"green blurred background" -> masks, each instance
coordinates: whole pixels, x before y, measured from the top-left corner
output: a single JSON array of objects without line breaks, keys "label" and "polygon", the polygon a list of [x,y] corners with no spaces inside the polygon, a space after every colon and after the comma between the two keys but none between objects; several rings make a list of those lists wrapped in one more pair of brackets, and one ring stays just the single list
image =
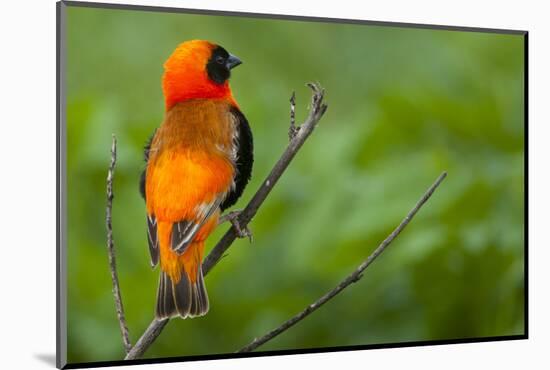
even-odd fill
[{"label": "green blurred background", "polygon": [[[163,100],[160,84],[163,62],[180,42],[201,37],[220,44],[245,62],[233,72],[231,83],[235,96],[252,125],[255,141],[255,163],[252,180],[236,208],[245,205],[287,145],[290,93],[296,89],[298,121],[305,119],[310,93],[304,83],[318,80],[326,89],[329,108],[320,124],[272,192],[251,224],[255,241],[238,240],[206,280],[212,308],[206,317],[189,320],[173,320],[147,352],[145,358],[233,352],[292,316],[335,285],[354,268],[383,240],[442,171],[448,171],[448,178],[408,228],[368,270],[363,279],[295,327],[261,348],[267,350],[511,335],[524,333],[524,87],[523,36],[374,26],[69,7],[67,29],[67,66],[68,294],[68,360],[74,362],[122,359],[123,350],[111,292],[105,237],[105,184],[112,133],[117,134],[119,155],[116,172],[113,223],[121,287],[132,342],[136,340],[153,318],[158,272],[150,269],[146,235],[144,203],[138,193],[138,178],[144,166],[142,155],[144,143],[163,118]],[[210,249],[228,227],[223,225],[209,240]]]}]

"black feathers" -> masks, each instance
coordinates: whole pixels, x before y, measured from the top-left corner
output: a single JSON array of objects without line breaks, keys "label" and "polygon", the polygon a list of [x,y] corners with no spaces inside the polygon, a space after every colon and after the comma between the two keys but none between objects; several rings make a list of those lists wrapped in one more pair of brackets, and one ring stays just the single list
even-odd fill
[{"label": "black feathers", "polygon": [[222,47],[218,46],[212,51],[212,54],[208,62],[206,67],[207,73],[210,79],[214,82],[218,84],[223,84],[230,76],[230,69],[226,64],[229,57],[229,53]]},{"label": "black feathers", "polygon": [[171,242],[172,250],[181,255],[186,249],[193,239],[200,226],[201,225],[191,221],[182,220],[184,221],[177,222],[172,225]]},{"label": "black feathers", "polygon": [[208,312],[209,308],[209,303],[201,267],[199,267],[195,283],[192,283],[186,273],[182,272],[179,282],[174,284],[170,278],[165,272],[161,271],[157,296],[156,316],[159,320],[180,315],[182,318],[202,316]]},{"label": "black feathers", "polygon": [[[146,169],[144,169],[140,177],[139,186],[139,191],[145,201],[146,198],[145,186],[146,178]],[[144,148],[144,160],[147,165],[147,161],[148,162],[151,145],[156,132],[156,128],[155,130],[148,140]]]},{"label": "black feathers", "polygon": [[173,289],[172,283],[170,279],[166,273],[161,271],[160,275],[158,291],[157,292],[157,298],[156,317],[159,319],[169,318],[173,316],[177,315],[177,311],[174,300]]},{"label": "black feathers", "polygon": [[157,224],[155,216],[151,215],[147,215],[147,224],[148,242],[151,258],[151,263],[152,267],[156,266],[158,262],[159,258],[159,243],[157,233]]},{"label": "black feathers", "polygon": [[209,308],[209,302],[205,286],[203,276],[202,269],[199,265],[199,269],[197,279],[195,283],[191,285],[191,304],[189,314],[191,317],[202,316],[208,312]]},{"label": "black feathers", "polygon": [[236,172],[234,180],[235,184],[235,188],[229,193],[224,201],[220,206],[221,212],[235,204],[242,194],[249,181],[251,175],[253,164],[253,138],[251,129],[246,118],[236,107],[231,108],[231,113],[235,118],[237,122],[236,128],[238,131],[237,135],[238,141],[238,149],[236,163]]},{"label": "black feathers", "polygon": [[192,303],[191,284],[187,275],[184,271],[181,275],[179,282],[175,284],[168,279],[168,281],[172,284],[173,294],[173,300],[178,314],[183,318],[188,317]]},{"label": "black feathers", "polygon": [[[151,263],[152,267],[156,266],[158,262],[159,258],[159,243],[157,235],[157,223],[156,219],[154,215],[147,215],[147,224],[148,244],[150,252],[151,258]],[[139,190],[145,201],[146,198],[145,184],[146,182],[146,169],[144,169],[140,177],[139,186]],[[144,159],[147,164],[149,158],[149,154],[152,141],[156,132],[156,129],[148,140],[144,148]]]},{"label": "black feathers", "polygon": [[201,210],[199,213],[197,220],[183,220],[172,224],[171,243],[172,250],[181,255],[192,241],[200,228],[218,208],[221,202],[221,197],[217,197],[211,204],[202,205]]}]

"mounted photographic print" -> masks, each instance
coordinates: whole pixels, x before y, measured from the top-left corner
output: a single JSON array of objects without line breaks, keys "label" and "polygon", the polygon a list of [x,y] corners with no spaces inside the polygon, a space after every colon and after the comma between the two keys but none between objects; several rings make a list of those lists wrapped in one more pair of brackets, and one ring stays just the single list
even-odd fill
[{"label": "mounted photographic print", "polygon": [[527,32],[139,6],[70,2],[58,2],[58,270],[57,365],[61,368],[120,365],[516,339],[527,339],[526,226]]}]

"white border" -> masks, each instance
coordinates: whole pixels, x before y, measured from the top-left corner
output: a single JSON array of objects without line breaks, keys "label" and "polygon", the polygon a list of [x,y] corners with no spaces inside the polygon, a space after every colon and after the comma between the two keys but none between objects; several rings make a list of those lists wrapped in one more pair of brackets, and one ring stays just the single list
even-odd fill
[{"label": "white border", "polygon": [[[0,270],[2,286],[3,347],[2,368],[52,368],[55,347],[55,1],[49,0],[4,2],[0,27],[1,42],[2,130],[2,179],[1,183],[2,207],[2,266]],[[530,198],[536,201],[530,201],[530,339],[526,341],[501,342],[315,354],[141,366],[145,369],[225,369],[340,368],[344,366],[375,369],[399,368],[446,369],[474,369],[483,368],[516,369],[524,365],[528,368],[543,368],[549,361],[544,355],[550,344],[548,269],[550,244],[545,238],[548,219],[550,181],[547,161],[550,118],[548,114],[549,23],[544,2],[526,1],[456,1],[452,3],[440,1],[391,1],[363,2],[348,0],[325,2],[310,0],[281,0],[263,3],[250,0],[213,1],[150,0],[112,2],[149,5],[372,20],[528,30],[530,45],[529,82],[530,114]]]}]

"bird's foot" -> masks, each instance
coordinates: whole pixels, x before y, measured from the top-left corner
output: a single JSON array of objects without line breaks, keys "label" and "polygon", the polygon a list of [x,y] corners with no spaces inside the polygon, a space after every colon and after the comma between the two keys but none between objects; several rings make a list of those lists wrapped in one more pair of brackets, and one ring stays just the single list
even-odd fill
[{"label": "bird's foot", "polygon": [[238,209],[237,211],[233,211],[226,213],[228,214],[222,215],[219,219],[218,224],[221,224],[227,221],[231,223],[236,233],[239,238],[243,238],[247,237],[251,243],[253,239],[253,235],[251,231],[246,224],[243,228],[239,222],[238,218],[242,211]]}]

